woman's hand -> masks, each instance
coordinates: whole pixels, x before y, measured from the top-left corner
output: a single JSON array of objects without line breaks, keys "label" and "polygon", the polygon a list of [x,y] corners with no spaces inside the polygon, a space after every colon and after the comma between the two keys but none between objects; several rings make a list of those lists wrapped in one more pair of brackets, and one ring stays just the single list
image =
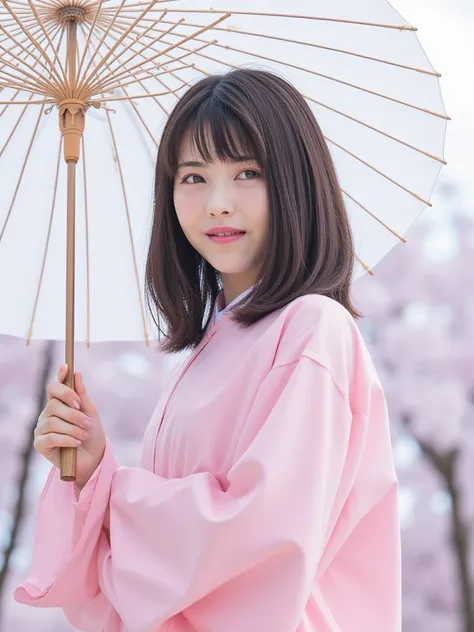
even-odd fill
[{"label": "woman's hand", "polygon": [[[67,374],[68,364],[62,364],[58,372],[58,381],[47,385],[48,403],[39,417],[34,434],[34,448],[55,466],[60,468],[60,447],[77,447],[76,487],[82,489],[89,479],[101,461],[105,450],[106,438],[103,426],[97,409],[88,395],[80,373],[75,373],[74,380],[74,391],[63,384]],[[77,408],[73,405],[77,401]]]}]

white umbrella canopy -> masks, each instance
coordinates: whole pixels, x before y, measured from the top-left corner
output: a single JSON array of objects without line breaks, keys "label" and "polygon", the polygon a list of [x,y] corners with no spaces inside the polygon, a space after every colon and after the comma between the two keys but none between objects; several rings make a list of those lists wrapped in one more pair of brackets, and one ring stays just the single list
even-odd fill
[{"label": "white umbrella canopy", "polygon": [[75,342],[150,341],[157,333],[144,299],[144,272],[152,214],[154,163],[162,128],[174,103],[192,83],[208,75],[243,66],[274,71],[290,80],[301,91],[314,111],[332,153],[353,229],[358,259],[356,278],[373,268],[402,238],[428,204],[443,161],[446,117],[438,77],[416,37],[416,31],[384,0],[367,0],[359,4],[348,0],[295,0],[290,4],[275,0],[218,0],[210,4],[200,0],[155,1],[113,0],[0,0],[0,333],[28,339],[64,340],[66,289],[66,202],[67,178],[56,106],[65,95],[58,88],[67,84],[67,23],[77,20],[77,86],[90,86],[79,162],[76,169]]}]

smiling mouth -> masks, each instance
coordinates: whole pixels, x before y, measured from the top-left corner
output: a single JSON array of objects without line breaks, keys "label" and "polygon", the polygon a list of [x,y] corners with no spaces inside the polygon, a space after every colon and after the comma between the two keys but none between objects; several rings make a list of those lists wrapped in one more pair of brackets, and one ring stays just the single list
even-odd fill
[{"label": "smiling mouth", "polygon": [[245,234],[245,231],[234,231],[232,232],[210,233],[208,233],[208,236],[213,237],[225,237],[238,235]]},{"label": "smiling mouth", "polygon": [[222,245],[238,241],[241,237],[245,236],[245,232],[235,232],[231,233],[208,234],[207,236],[213,243]]}]

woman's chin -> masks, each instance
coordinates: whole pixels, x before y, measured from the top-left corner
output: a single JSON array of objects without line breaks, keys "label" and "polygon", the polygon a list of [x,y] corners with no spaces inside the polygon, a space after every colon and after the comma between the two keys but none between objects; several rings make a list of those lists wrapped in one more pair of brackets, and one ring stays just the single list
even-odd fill
[{"label": "woman's chin", "polygon": [[213,259],[207,259],[212,266],[216,270],[223,275],[237,275],[244,274],[248,271],[249,267],[242,263],[229,261],[228,259],[224,261],[218,259],[214,257]]},{"label": "woman's chin", "polygon": [[229,277],[236,277],[241,275],[245,275],[248,271],[248,269],[242,266],[241,267],[237,266],[230,266],[225,264],[220,266],[213,266],[222,276]]}]

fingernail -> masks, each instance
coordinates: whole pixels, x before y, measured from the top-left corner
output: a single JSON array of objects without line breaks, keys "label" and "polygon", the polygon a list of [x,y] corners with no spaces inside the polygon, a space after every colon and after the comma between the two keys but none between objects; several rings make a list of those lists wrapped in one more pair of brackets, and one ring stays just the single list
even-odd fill
[{"label": "fingernail", "polygon": [[76,401],[75,402],[74,400],[73,405],[77,410],[80,410],[80,404]]},{"label": "fingernail", "polygon": [[84,418],[84,425],[88,427],[91,426],[91,422],[88,418]]}]

